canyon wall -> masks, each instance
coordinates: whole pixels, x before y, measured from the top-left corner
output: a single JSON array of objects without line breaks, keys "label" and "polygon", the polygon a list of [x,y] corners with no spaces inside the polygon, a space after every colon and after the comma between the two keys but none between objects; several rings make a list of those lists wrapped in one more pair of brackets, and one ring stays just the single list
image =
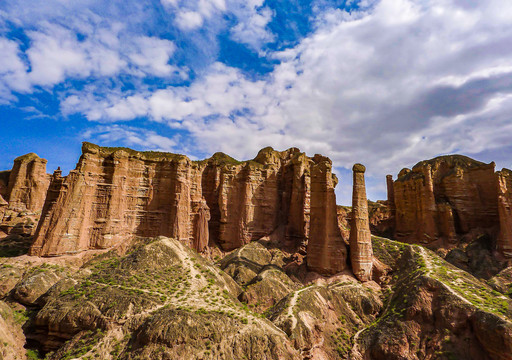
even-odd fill
[{"label": "canyon wall", "polygon": [[471,232],[485,231],[491,235],[501,228],[500,247],[505,250],[507,241],[511,238],[509,205],[511,197],[510,190],[509,170],[495,173],[495,163],[486,164],[460,155],[451,155],[420,162],[411,169],[403,169],[391,187],[388,177],[388,197],[392,196],[395,215],[395,235],[398,240],[410,242],[433,243],[440,240],[445,244],[453,244],[458,241],[458,237]]},{"label": "canyon wall", "polygon": [[220,152],[203,161],[192,161],[183,155],[155,152],[139,152],[123,148],[105,148],[84,142],[81,157],[75,170],[64,178],[58,170],[52,177],[47,196],[30,254],[42,256],[52,256],[79,252],[84,250],[112,248],[134,235],[149,237],[160,235],[176,238],[199,251],[203,250],[205,241],[226,251],[234,249],[279,230],[283,233],[282,246],[294,250],[308,243],[314,248],[317,243],[325,242],[327,251],[319,250],[313,266],[328,272],[346,267],[346,249],[336,224],[335,179],[331,172],[331,161],[318,155],[311,159],[295,148],[280,152],[267,148],[261,150],[254,160],[239,162]]}]

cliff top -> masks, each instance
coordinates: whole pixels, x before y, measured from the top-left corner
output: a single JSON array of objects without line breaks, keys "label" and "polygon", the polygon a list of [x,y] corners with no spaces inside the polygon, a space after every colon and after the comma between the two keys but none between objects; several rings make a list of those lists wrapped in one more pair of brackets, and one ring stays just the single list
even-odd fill
[{"label": "cliff top", "polygon": [[[212,163],[219,165],[247,165],[259,167],[272,163],[276,163],[284,159],[290,159],[301,154],[300,150],[296,148],[291,148],[284,151],[277,151],[270,147],[265,147],[259,151],[256,157],[251,160],[240,161],[222,152],[217,152],[210,157],[203,160],[192,161],[199,164]],[[82,149],[83,154],[87,153],[98,154],[102,156],[108,156],[118,151],[123,151],[127,153],[131,156],[139,157],[143,159],[152,160],[190,160],[186,155],[155,151],[139,151],[124,147],[104,147],[88,142],[83,142]]]},{"label": "cliff top", "polygon": [[429,166],[433,174],[433,177],[442,178],[453,173],[457,167],[464,170],[473,169],[489,166],[494,166],[493,161],[489,164],[479,161],[463,155],[455,154],[453,155],[445,155],[436,157],[429,160],[424,160],[419,162],[412,167],[412,171],[406,168],[402,169],[398,175],[397,181],[403,181],[415,178],[422,178],[424,175],[422,170]]},{"label": "cliff top", "polygon": [[14,159],[14,162],[25,161],[29,161],[39,159],[46,162],[46,160],[41,158],[36,154],[31,152],[31,153],[26,154],[18,157]]},{"label": "cliff top", "polygon": [[415,170],[415,169],[429,165],[433,168],[437,167],[441,164],[446,164],[450,168],[459,167],[465,169],[473,168],[488,165],[483,162],[478,161],[466,156],[462,155],[455,154],[453,155],[445,155],[436,157],[432,159],[428,160],[421,161],[414,165],[412,169]]},{"label": "cliff top", "polygon": [[92,143],[86,142],[82,142],[82,153],[94,153],[94,154],[98,153],[103,156],[108,156],[118,151],[125,151],[130,155],[139,157],[150,160],[163,159],[174,160],[185,159],[189,159],[184,155],[165,152],[155,151],[139,151],[135,150],[125,147],[103,147]]}]

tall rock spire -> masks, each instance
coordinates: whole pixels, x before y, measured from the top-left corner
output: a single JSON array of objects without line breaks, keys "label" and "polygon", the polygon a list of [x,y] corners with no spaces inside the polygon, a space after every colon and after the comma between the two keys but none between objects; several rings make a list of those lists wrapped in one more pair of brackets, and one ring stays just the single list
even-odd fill
[{"label": "tall rock spire", "polygon": [[352,269],[357,278],[362,281],[369,281],[372,277],[372,259],[373,255],[368,214],[368,208],[364,177],[365,167],[361,164],[355,164],[353,167],[353,186],[352,209],[352,214],[350,236],[350,249]]}]

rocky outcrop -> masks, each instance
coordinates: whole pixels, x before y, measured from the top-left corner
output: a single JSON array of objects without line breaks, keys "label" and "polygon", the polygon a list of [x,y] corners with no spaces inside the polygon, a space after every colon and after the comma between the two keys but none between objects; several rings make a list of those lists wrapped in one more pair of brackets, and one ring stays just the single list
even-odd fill
[{"label": "rocky outcrop", "polygon": [[498,201],[498,208],[500,232],[498,236],[497,247],[500,252],[507,257],[512,257],[512,170],[504,169],[497,173]]},{"label": "rocky outcrop", "polygon": [[59,171],[54,172],[30,255],[52,256],[79,252],[85,250],[115,247],[133,235],[148,237],[160,235],[176,238],[199,251],[216,244],[226,252],[278,231],[283,231],[281,246],[295,250],[305,245],[311,232],[310,244],[321,250],[314,268],[325,268],[329,273],[345,268],[345,246],[336,224],[336,210],[334,188],[336,180],[331,171],[332,166],[329,159],[319,156],[310,158],[295,148],[280,152],[267,148],[261,150],[254,160],[239,162],[220,152],[203,161],[192,161],[183,155],[155,152],[139,152],[124,148],[106,148],[84,142],[81,157],[75,170],[64,178]]},{"label": "rocky outcrop", "polygon": [[369,222],[368,209],[364,176],[365,168],[362,164],[355,164],[353,167],[353,184],[352,207],[351,225],[350,234],[350,254],[352,269],[357,278],[362,281],[368,281],[372,279],[372,261],[373,255]]},{"label": "rocky outcrop", "polygon": [[467,233],[475,229],[491,229],[498,226],[498,198],[494,163],[485,164],[461,155],[440,156],[431,160],[421,162],[415,165],[412,170],[404,169],[400,172],[397,180],[388,189],[394,193],[394,205],[396,209],[396,236],[399,240],[412,242],[431,243],[437,240],[442,240],[448,243],[455,242],[458,235]]},{"label": "rocky outcrop", "polygon": [[9,203],[9,209],[16,211],[27,211],[32,212],[41,211],[46,197],[46,192],[49,185],[49,176],[46,172],[46,166],[47,160],[39,158],[34,152],[15,158],[13,167],[9,175],[8,187],[6,195],[6,199]]},{"label": "rocky outcrop", "polygon": [[327,274],[333,274],[343,271],[346,267],[347,250],[338,225],[337,210],[334,189],[337,183],[337,179],[332,173],[332,164],[330,159],[315,154],[314,163],[311,167],[311,196],[310,205],[311,207],[310,234],[307,250],[307,266],[311,270]]}]

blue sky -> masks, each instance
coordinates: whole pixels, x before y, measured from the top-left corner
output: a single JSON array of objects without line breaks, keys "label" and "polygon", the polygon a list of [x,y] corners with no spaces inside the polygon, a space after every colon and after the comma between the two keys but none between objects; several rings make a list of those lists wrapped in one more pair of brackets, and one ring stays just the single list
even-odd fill
[{"label": "blue sky", "polygon": [[498,168],[512,166],[512,2],[497,0],[379,0],[310,0],[194,0],[126,1],[5,0],[0,3],[0,95],[1,143],[0,169],[9,169],[15,157],[32,151],[49,160],[48,172],[59,166],[66,172],[73,168],[80,154],[80,143],[85,140],[108,146],[119,146],[184,153],[193,158],[203,158],[221,150],[239,159],[252,159],[260,148],[270,145],[280,150],[295,146],[311,155],[319,152],[331,158],[341,182],[337,189],[338,203],[350,204],[352,163],[361,162],[367,166],[368,195],[373,200],[385,198],[385,175],[441,154],[460,153],[485,161],[496,161]]}]

